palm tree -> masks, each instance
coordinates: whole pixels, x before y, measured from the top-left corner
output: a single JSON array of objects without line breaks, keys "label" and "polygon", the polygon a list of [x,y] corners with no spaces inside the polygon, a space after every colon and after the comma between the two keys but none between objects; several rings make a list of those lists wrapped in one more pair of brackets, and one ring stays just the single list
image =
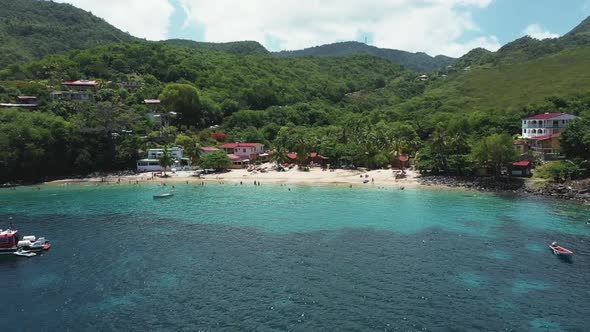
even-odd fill
[{"label": "palm tree", "polygon": [[201,148],[200,144],[196,143],[192,145],[187,149],[186,150],[187,154],[191,161],[191,163],[195,165],[199,163],[201,156],[202,151]]},{"label": "palm tree", "polygon": [[164,146],[162,155],[158,158],[159,163],[164,169],[164,175],[166,178],[166,172],[167,168],[173,165],[174,161],[171,154],[169,149],[168,146]]},{"label": "palm tree", "polygon": [[275,150],[272,154],[271,156],[271,160],[276,163],[277,166],[279,166],[285,162],[287,158],[287,154],[286,150],[282,147],[281,146],[277,146]]}]

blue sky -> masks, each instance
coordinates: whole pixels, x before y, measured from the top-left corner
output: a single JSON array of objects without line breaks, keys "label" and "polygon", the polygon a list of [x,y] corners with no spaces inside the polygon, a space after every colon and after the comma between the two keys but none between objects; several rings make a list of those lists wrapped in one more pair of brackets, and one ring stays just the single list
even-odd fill
[{"label": "blue sky", "polygon": [[[523,30],[530,24],[536,23],[551,32],[561,35],[565,34],[587,17],[590,16],[590,0],[563,0],[559,1],[547,0],[494,0],[487,8],[474,10],[473,15],[474,20],[479,25],[483,33],[492,34],[496,35],[501,43],[505,44],[513,40],[523,36]],[[463,38],[468,38],[474,33],[467,33]]]},{"label": "blue sky", "polygon": [[270,50],[297,49],[339,41],[353,40],[362,41],[367,37],[370,44],[380,47],[425,52],[432,55],[441,54],[459,56],[476,47],[483,47],[494,51],[504,44],[527,34],[539,39],[561,36],[590,15],[590,0],[361,0],[133,0],[57,0],[91,11],[119,28],[136,36],[154,40],[177,38],[214,42],[222,42],[242,40],[257,40]]}]

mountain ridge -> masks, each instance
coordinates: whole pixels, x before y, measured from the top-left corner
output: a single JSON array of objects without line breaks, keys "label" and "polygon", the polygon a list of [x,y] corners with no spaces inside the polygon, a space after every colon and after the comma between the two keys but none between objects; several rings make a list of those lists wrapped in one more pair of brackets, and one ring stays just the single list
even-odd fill
[{"label": "mountain ridge", "polygon": [[365,54],[380,57],[413,70],[420,72],[431,72],[447,66],[453,63],[456,59],[443,55],[438,55],[433,57],[423,52],[418,52],[414,53],[401,50],[381,48],[354,41],[346,41],[316,46],[299,50],[273,52],[274,55],[282,57],[325,56],[323,57],[336,56],[346,56],[360,54]]}]

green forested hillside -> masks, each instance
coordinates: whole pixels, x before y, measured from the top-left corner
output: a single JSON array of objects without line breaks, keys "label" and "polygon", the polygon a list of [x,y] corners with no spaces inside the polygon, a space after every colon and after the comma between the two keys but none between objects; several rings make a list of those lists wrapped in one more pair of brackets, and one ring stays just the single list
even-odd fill
[{"label": "green forested hillside", "polygon": [[470,52],[457,60],[454,66],[459,69],[462,69],[469,65],[474,64],[472,60],[477,59],[476,64],[492,63],[493,64],[507,64],[520,62],[537,59],[545,56],[557,53],[570,48],[586,47],[590,47],[590,16],[562,37],[540,40],[525,36],[508,43],[502,47],[496,52],[487,52],[477,49]]},{"label": "green forested hillside", "polygon": [[51,54],[61,53],[74,49],[83,49],[114,42],[131,41],[137,39],[117,29],[101,19],[85,11],[70,5],[36,0],[0,0],[0,68],[13,63],[22,63]]},{"label": "green forested hillside", "polygon": [[89,78],[116,81],[124,81],[134,75],[144,76],[151,75],[161,83],[182,81],[192,84],[219,103],[237,103],[241,108],[262,109],[275,105],[285,105],[303,101],[324,100],[335,102],[342,100],[346,93],[361,90],[383,88],[388,81],[400,75],[403,71],[400,67],[382,59],[366,56],[361,56],[342,58],[304,58],[292,59],[278,58],[268,55],[246,57],[203,49],[194,49],[170,46],[160,43],[140,43],[109,45],[88,50],[71,52],[63,55],[50,56],[41,60],[0,70],[0,80],[46,80],[51,85],[65,79]]},{"label": "green forested hillside", "polygon": [[421,72],[430,72],[441,69],[454,63],[455,59],[450,57],[440,55],[432,57],[425,53],[414,53],[398,50],[380,48],[357,42],[340,42],[338,43],[328,44],[295,51],[285,51],[273,53],[282,57],[300,57],[311,56],[334,57],[348,56],[362,54],[370,55],[382,58],[403,66],[409,69]]},{"label": "green forested hillside", "polygon": [[579,95],[585,95],[590,94],[590,75],[586,75],[590,70],[590,48],[572,48],[537,59],[510,64],[473,67],[457,76],[434,85],[425,93],[425,97],[435,97],[448,102],[463,110],[505,110],[517,111],[527,105],[541,102],[549,96],[557,96],[567,98]]},{"label": "green forested hillside", "polygon": [[198,42],[190,40],[174,39],[163,42],[170,45],[186,47],[198,49],[206,49],[240,55],[258,55],[271,54],[261,44],[255,41],[228,42],[226,43],[218,43]]}]

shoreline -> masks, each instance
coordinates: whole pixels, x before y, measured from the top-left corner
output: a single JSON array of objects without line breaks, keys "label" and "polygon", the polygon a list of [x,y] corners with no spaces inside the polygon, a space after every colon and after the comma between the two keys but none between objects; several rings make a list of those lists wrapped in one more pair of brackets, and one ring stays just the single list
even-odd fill
[{"label": "shoreline", "polygon": [[143,173],[131,175],[108,175],[101,177],[71,178],[48,181],[42,183],[48,185],[79,184],[110,185],[115,184],[143,184],[150,183],[167,184],[186,183],[190,184],[201,183],[233,183],[254,184],[254,182],[264,184],[318,185],[344,185],[356,187],[397,187],[401,188],[432,187],[420,184],[415,173],[411,171],[406,171],[406,179],[395,179],[394,170],[378,170],[366,171],[337,169],[332,171],[313,168],[308,171],[301,171],[294,169],[284,172],[271,171],[265,172],[249,172],[244,169],[231,170],[225,173],[219,173],[204,175],[200,177],[194,176],[192,171],[166,172],[170,177],[152,177],[151,173]]},{"label": "shoreline", "polygon": [[[250,172],[245,169],[234,169],[224,173],[218,173],[206,175],[199,177],[193,175],[193,171],[168,172],[169,177],[152,177],[151,173],[127,174],[110,174],[103,176],[94,176],[82,178],[69,178],[55,180],[39,183],[45,185],[80,185],[87,184],[100,185],[166,184],[189,184],[226,183],[251,185],[255,182],[262,184],[291,185],[324,185],[344,186],[352,188],[379,188],[440,190],[453,190],[469,192],[480,192],[500,194],[511,194],[526,197],[533,197],[553,200],[578,202],[584,204],[590,204],[590,194],[574,195],[563,189],[564,185],[548,185],[541,188],[532,188],[530,180],[494,181],[488,178],[439,176],[433,175],[424,176],[412,170],[407,170],[405,179],[395,179],[396,170],[386,169],[368,171],[339,169],[333,170],[323,170],[319,168],[312,168],[308,171],[301,171],[296,168],[284,172],[278,172],[273,170],[265,172]],[[559,187],[558,192],[550,188]]]}]

